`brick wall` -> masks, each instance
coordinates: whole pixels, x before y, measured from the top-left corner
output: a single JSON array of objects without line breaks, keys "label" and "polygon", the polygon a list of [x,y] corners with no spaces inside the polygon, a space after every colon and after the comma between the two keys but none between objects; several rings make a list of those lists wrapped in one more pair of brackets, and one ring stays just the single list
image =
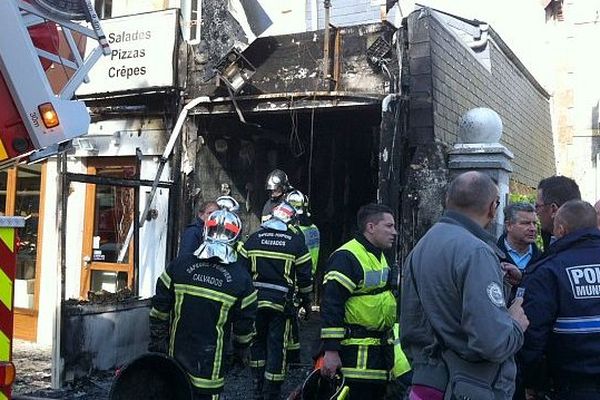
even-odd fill
[{"label": "brick wall", "polygon": [[[409,16],[409,56],[411,80],[411,104],[410,133],[413,144],[426,143],[435,138],[450,146],[456,143],[459,117],[473,107],[487,107],[496,111],[503,120],[504,134],[500,142],[515,154],[513,179],[527,186],[535,187],[540,179],[555,174],[555,166],[550,111],[547,95],[512,56],[510,50],[506,51],[500,38],[492,32],[485,54],[477,54],[467,46],[461,37],[465,37],[460,30],[467,23],[455,20],[450,26],[448,16],[436,16],[430,13],[420,16],[417,11]],[[471,24],[471,30],[480,28]]]}]

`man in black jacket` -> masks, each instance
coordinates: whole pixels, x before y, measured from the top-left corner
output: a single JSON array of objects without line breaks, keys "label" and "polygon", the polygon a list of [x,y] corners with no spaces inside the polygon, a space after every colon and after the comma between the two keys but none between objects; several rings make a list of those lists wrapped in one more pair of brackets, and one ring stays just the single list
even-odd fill
[{"label": "man in black jacket", "polygon": [[540,257],[540,252],[535,242],[537,232],[535,208],[531,203],[511,203],[504,209],[505,223],[505,231],[500,237],[497,244],[500,249],[504,252],[506,256],[502,261],[510,263],[516,266],[522,271],[529,265],[536,261]]},{"label": "man in black jacket", "polygon": [[523,365],[526,386],[535,389],[537,375],[543,355],[547,357],[548,368],[558,400],[585,400],[600,399],[600,232],[597,227],[596,212],[589,203],[578,200],[571,200],[562,205],[554,217],[554,235],[556,239],[538,262],[531,266],[532,271],[526,275],[523,283],[524,291],[524,309],[531,321],[520,354]]},{"label": "man in black jacket", "polygon": [[557,211],[564,203],[570,200],[580,200],[581,196],[579,188],[577,184],[574,180],[564,176],[553,176],[541,180],[537,189],[537,197],[535,205],[535,210],[540,221],[541,229],[541,233],[545,252],[549,248],[550,244],[553,240],[552,234],[553,230],[553,222]]},{"label": "man in black jacket", "polygon": [[270,218],[262,224],[260,229],[249,237],[240,251],[241,255],[249,261],[252,278],[258,291],[258,307],[256,323],[257,337],[251,348],[251,366],[253,370],[255,389],[255,399],[275,400],[279,398],[282,384],[285,378],[286,363],[285,346],[288,341],[291,329],[291,318],[294,312],[293,296],[296,285],[302,307],[309,307],[312,288],[311,265],[311,258],[302,235],[290,226],[295,216],[295,212],[292,206],[284,202],[275,207]]},{"label": "man in black jacket", "polygon": [[[510,304],[516,295],[517,287],[520,282],[527,266],[532,264],[541,257],[541,253],[535,242],[537,231],[536,223],[537,219],[534,206],[529,203],[519,202],[521,203],[511,203],[504,209],[505,227],[505,231],[498,240],[498,246],[505,255],[501,260],[503,268],[507,269],[505,263],[514,264],[518,269],[518,276],[514,282],[510,282],[513,286],[507,304]],[[512,400],[525,400],[525,391],[518,356],[517,358],[517,371],[515,393]],[[506,276],[504,280],[509,280]]]},{"label": "man in black jacket", "polygon": [[217,400],[224,386],[224,349],[232,331],[237,360],[245,359],[244,353],[255,336],[255,318],[257,306],[257,294],[247,269],[246,260],[237,255],[234,246],[241,229],[240,217],[225,210],[219,210],[212,213],[206,221],[204,241],[196,254],[183,254],[171,262],[158,280],[150,314],[150,325],[151,339],[149,350],[164,352],[178,361],[187,372],[194,389],[196,400]]},{"label": "man in black jacket", "polygon": [[220,208],[216,201],[206,201],[201,204],[197,216],[193,222],[187,226],[181,237],[181,240],[178,255],[193,254],[203,242],[203,238],[204,222],[210,214]]},{"label": "man in black jacket", "polygon": [[286,173],[278,168],[269,173],[266,180],[265,189],[269,193],[269,197],[263,207],[261,218],[261,222],[268,220],[271,216],[272,210],[285,199],[286,194],[290,192],[293,188],[290,184]]}]

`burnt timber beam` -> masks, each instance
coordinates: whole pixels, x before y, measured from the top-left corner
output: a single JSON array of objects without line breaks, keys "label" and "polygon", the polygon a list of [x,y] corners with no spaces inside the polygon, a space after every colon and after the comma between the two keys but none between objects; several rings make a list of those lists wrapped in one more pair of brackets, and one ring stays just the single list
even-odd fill
[{"label": "burnt timber beam", "polygon": [[[296,92],[294,93],[280,93],[246,96],[240,96],[235,98],[237,104],[244,113],[276,112],[281,111],[338,108],[372,106],[380,104],[384,96],[379,94],[367,95],[353,93],[339,92]],[[201,115],[232,114],[236,112],[235,106],[231,98],[227,97],[212,98],[210,102],[202,103],[190,111],[190,115]]]}]

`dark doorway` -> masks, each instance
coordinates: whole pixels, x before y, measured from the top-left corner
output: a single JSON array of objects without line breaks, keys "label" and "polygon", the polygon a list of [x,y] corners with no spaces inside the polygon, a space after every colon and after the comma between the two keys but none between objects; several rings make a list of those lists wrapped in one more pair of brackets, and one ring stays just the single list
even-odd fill
[{"label": "dark doorway", "polygon": [[241,124],[236,116],[197,116],[198,135],[202,136],[204,144],[199,150],[196,168],[195,185],[200,190],[196,202],[214,199],[230,188],[232,194],[240,203],[245,235],[259,228],[260,213],[267,196],[264,185],[267,174],[273,169],[278,168],[286,171],[292,185],[310,197],[313,220],[321,231],[321,265],[329,255],[355,232],[355,216],[359,206],[376,200],[378,179],[378,157],[380,114],[380,107],[362,107],[349,109],[294,111],[283,113],[266,113],[247,115],[247,119],[260,126]]}]

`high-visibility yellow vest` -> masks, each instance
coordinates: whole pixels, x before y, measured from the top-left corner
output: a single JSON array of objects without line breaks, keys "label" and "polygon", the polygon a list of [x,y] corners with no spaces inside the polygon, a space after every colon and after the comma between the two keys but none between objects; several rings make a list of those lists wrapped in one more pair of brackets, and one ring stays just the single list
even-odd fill
[{"label": "high-visibility yellow vest", "polygon": [[394,357],[394,365],[391,372],[391,378],[395,379],[411,370],[411,367],[409,362],[401,347],[400,338],[400,330],[399,323],[395,323],[393,327],[393,335]]},{"label": "high-visibility yellow vest", "polygon": [[363,281],[356,288],[346,303],[345,310],[345,323],[359,325],[371,330],[383,331],[392,328],[393,335],[389,342],[394,345],[394,365],[390,373],[392,379],[396,378],[411,370],[409,362],[400,345],[400,330],[396,312],[397,303],[395,298],[390,290],[383,290],[387,284],[390,269],[383,253],[379,260],[360,243],[355,239],[343,245],[340,250],[350,251],[359,262],[363,270]]},{"label": "high-visibility yellow vest", "polygon": [[363,280],[354,289],[350,298],[345,303],[345,323],[352,325],[358,325],[370,330],[382,332],[392,328],[397,319],[397,307],[395,298],[390,290],[385,290],[390,270],[384,255],[378,259],[359,242],[355,238],[342,246],[339,250],[345,250],[351,252],[358,261],[363,270]]},{"label": "high-visibility yellow vest", "polygon": [[313,276],[316,274],[320,247],[320,233],[318,228],[313,224],[307,226],[303,225],[298,225],[299,230],[301,231],[304,236],[306,245],[311,255],[312,267],[311,271]]}]

